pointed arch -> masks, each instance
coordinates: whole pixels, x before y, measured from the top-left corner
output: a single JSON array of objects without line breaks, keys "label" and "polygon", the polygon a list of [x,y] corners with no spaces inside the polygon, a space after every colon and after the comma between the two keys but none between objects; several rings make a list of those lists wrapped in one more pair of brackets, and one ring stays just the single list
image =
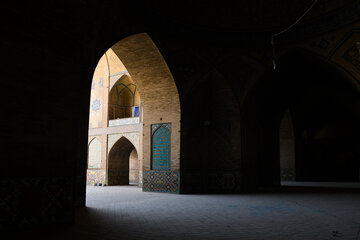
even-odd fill
[{"label": "pointed arch", "polygon": [[[166,179],[172,182],[179,182],[180,162],[180,100],[177,88],[171,73],[164,59],[147,33],[140,33],[126,38],[118,42],[106,51],[98,63],[93,77],[94,89],[91,93],[91,99],[92,105],[89,123],[91,135],[99,134],[104,139],[103,148],[103,154],[104,162],[103,167],[107,172],[106,176],[108,185],[128,184],[129,178],[129,154],[136,149],[132,156],[138,155],[139,162],[138,172],[139,186],[145,181],[150,184],[145,186],[153,186],[152,179],[148,173],[153,173],[152,164],[152,125],[168,123],[172,128],[165,131],[170,133],[168,138],[166,165],[158,175],[160,179]],[[150,190],[145,187],[142,189],[152,191],[170,191],[166,184],[158,184]],[[175,184],[170,192],[178,192],[179,184]],[[175,178],[169,180],[167,176]]]},{"label": "pointed arch", "polygon": [[280,167],[281,181],[295,181],[295,141],[294,128],[291,114],[288,109],[283,116],[280,125],[279,132],[280,162]]},{"label": "pointed arch", "polygon": [[[145,33],[135,34],[120,41],[111,47],[107,53],[108,58],[110,63],[123,66],[137,87],[137,91],[141,96],[141,116],[143,128],[142,133],[140,136],[141,149],[138,153],[142,163],[142,171],[144,183],[143,190],[148,191],[169,191],[168,185],[165,184],[169,180],[167,176],[171,176],[175,179],[169,179],[174,182],[179,182],[180,160],[180,100],[177,88],[171,73],[164,59],[149,35]],[[152,173],[154,173],[152,166],[152,126],[155,124],[162,124],[165,123],[171,123],[171,135],[169,141],[169,157],[167,161],[168,167],[157,173],[158,178],[163,180],[164,184],[152,184],[153,180]],[[178,192],[178,185],[177,183],[172,192]],[[148,188],[148,186],[156,186],[156,188]]]},{"label": "pointed arch", "polygon": [[134,145],[126,137],[122,136],[112,147],[109,153],[108,158],[108,185],[129,185],[129,161],[131,152],[135,149]]},{"label": "pointed arch", "polygon": [[171,130],[171,125],[172,124],[169,123],[165,124],[156,124],[152,125],[152,144],[151,169],[153,170],[169,170],[171,169],[170,162]]},{"label": "pointed arch", "polygon": [[139,117],[140,96],[137,90],[137,87],[131,77],[127,75],[122,75],[112,86],[109,92],[108,107],[108,119],[111,120],[120,118]]}]

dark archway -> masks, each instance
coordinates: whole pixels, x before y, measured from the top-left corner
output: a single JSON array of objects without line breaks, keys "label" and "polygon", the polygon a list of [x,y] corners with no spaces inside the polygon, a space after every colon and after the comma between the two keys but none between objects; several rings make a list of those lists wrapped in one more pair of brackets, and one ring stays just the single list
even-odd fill
[{"label": "dark archway", "polygon": [[281,181],[295,181],[295,148],[294,129],[291,114],[289,110],[284,114],[281,121],[279,130],[280,164],[280,169]]},{"label": "dark archway", "polygon": [[[283,114],[290,108],[292,113],[294,127],[296,168],[295,176],[297,181],[358,181],[360,164],[359,155],[360,142],[357,137],[360,133],[360,129],[357,123],[360,119],[360,99],[359,94],[349,83],[348,79],[333,66],[318,58],[296,51],[280,59],[278,63],[278,69],[269,71],[257,84],[247,98],[243,106],[244,112],[242,126],[243,145],[247,147],[243,157],[243,164],[246,179],[253,183],[255,188],[278,185],[280,184],[280,171],[279,130]],[[245,134],[251,131],[251,135]]]},{"label": "dark archway", "polygon": [[130,156],[132,152],[135,148],[133,144],[125,137],[121,137],[114,145],[111,149],[109,153],[108,160],[108,185],[128,185],[129,183]]},{"label": "dark archway", "polygon": [[[124,184],[128,183],[127,177],[122,176],[117,169],[119,166],[110,166],[112,161],[120,160],[108,160],[113,155],[109,151],[119,136],[126,136],[135,146],[140,163],[134,165],[135,176],[131,176],[133,182],[136,181],[146,191],[164,191],[179,192],[180,174],[180,104],[178,91],[171,73],[158,49],[147,33],[140,33],[128,37],[121,40],[108,49],[100,59],[94,71],[89,122],[89,136],[98,135],[103,138],[102,159],[102,167],[107,170],[106,179],[116,176],[114,180],[109,180],[105,185]],[[167,167],[161,169],[167,171],[155,172],[162,180],[154,183],[151,161],[153,161],[152,153],[155,147],[151,130],[155,126],[167,124],[171,136],[168,140],[168,152],[172,152],[165,158],[166,152],[161,153],[160,160],[167,162]],[[149,188],[149,186],[156,186],[156,188]],[[125,165],[120,168],[129,168]]]},{"label": "dark archway", "polygon": [[[4,24],[13,24],[4,27],[3,49],[2,54],[6,64],[3,68],[2,79],[15,79],[10,81],[3,81],[3,92],[2,110],[3,116],[10,116],[2,118],[2,156],[3,160],[2,173],[3,186],[18,186],[24,187],[23,195],[16,195],[17,188],[9,187],[6,196],[14,196],[5,207],[10,206],[9,215],[1,219],[6,223],[19,222],[36,222],[40,224],[47,222],[71,222],[74,215],[74,206],[85,206],[86,147],[88,136],[88,119],[90,80],[93,74],[93,66],[108,47],[116,41],[139,31],[148,31],[163,43],[161,49],[165,56],[179,56],[184,43],[183,39],[188,40],[186,61],[173,61],[172,65],[180,88],[190,81],[185,76],[187,67],[184,63],[202,53],[209,53],[209,67],[216,63],[215,59],[228,59],[228,52],[239,56],[243,51],[267,53],[269,46],[268,36],[272,26],[276,28],[289,25],[295,14],[276,14],[280,11],[269,11],[270,15],[263,13],[271,4],[265,4],[259,9],[257,1],[252,4],[258,16],[254,18],[252,12],[241,6],[222,9],[227,16],[215,18],[213,13],[219,12],[218,4],[211,4],[212,11],[203,17],[203,3],[192,1],[188,6],[179,4],[186,10],[192,10],[192,14],[185,14],[181,11],[174,15],[177,5],[169,3],[170,8],[157,4],[148,3],[146,8],[140,8],[139,3],[134,1],[100,2],[77,1],[69,5],[49,2],[37,6],[35,2],[29,2],[3,10]],[[331,45],[339,45],[358,19],[358,1],[339,1],[339,4],[322,4],[314,18],[305,18],[306,22],[289,32],[291,44],[316,37],[320,44],[310,44],[319,49],[329,47],[325,50],[331,52]],[[245,133],[245,139],[252,138],[242,146],[249,157],[243,167],[250,169],[249,174],[256,173],[257,158],[265,158],[251,141],[257,141],[259,131]],[[193,125],[190,113],[182,136],[182,142],[196,141],[202,138],[191,132]],[[199,111],[204,113],[204,120],[197,115],[195,129],[205,133],[209,127],[207,120],[212,111],[204,108]],[[199,154],[201,164],[194,167],[190,166],[180,173],[198,175],[207,159]],[[203,87],[197,66],[192,71],[188,71],[194,78],[193,85]],[[327,37],[321,35],[336,29],[340,30],[334,35],[340,39],[329,42]],[[195,161],[199,161],[190,147],[184,154]],[[291,4],[296,11],[302,12],[302,6],[309,5],[301,0],[302,4]],[[196,187],[203,179],[201,175],[187,185]],[[284,21],[266,21],[271,16]],[[238,10],[249,13],[239,17]],[[24,216],[21,209],[32,210]],[[252,28],[252,22],[257,22],[258,28]],[[146,63],[137,62],[137,66],[144,67]],[[178,127],[171,136],[181,132]],[[128,55],[140,52],[131,50]],[[342,21],[327,21],[335,18]],[[151,127],[147,126],[147,137]],[[262,22],[271,24],[263,27]],[[182,92],[181,99],[187,98]],[[179,171],[179,161],[175,171]],[[205,27],[199,22],[208,23]],[[144,151],[151,152],[148,146]],[[42,213],[35,216],[33,212]],[[268,160],[272,163],[272,155]],[[237,45],[228,45],[233,42]],[[254,122],[255,127],[260,125]]]},{"label": "dark archway", "polygon": [[[239,105],[234,93],[234,89],[230,86],[227,77],[214,67],[210,72],[203,75],[202,84],[187,88],[188,94],[182,103],[182,130],[183,128],[181,147],[182,145],[182,181],[181,188],[183,193],[204,192],[237,192],[241,191],[240,157],[241,157],[240,122],[240,116]],[[200,63],[204,60],[196,59]]]}]

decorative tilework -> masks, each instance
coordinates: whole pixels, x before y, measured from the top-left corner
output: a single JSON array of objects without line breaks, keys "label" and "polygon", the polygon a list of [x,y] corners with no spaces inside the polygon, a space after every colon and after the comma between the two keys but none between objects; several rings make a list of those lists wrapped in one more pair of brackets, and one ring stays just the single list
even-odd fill
[{"label": "decorative tilework", "polygon": [[139,111],[140,107],[139,106],[135,106],[133,112],[134,110],[133,117],[139,117]]},{"label": "decorative tilework", "polygon": [[167,128],[167,130],[168,128],[170,132],[171,130],[171,123],[162,123],[158,124],[152,124],[152,134],[155,132],[158,127],[163,126]]},{"label": "decorative tilework", "polygon": [[97,100],[94,100],[91,106],[93,111],[96,111],[100,109],[101,104],[99,99],[95,99]]},{"label": "decorative tilework", "polygon": [[170,169],[170,140],[171,126],[170,122],[165,124],[154,124],[150,127],[152,127],[152,169],[157,170],[165,170]]},{"label": "decorative tilework", "polygon": [[169,172],[149,171],[144,171],[143,176],[143,191],[158,192],[178,193],[179,191],[179,172]]},{"label": "decorative tilework", "polygon": [[87,184],[90,185],[94,185],[96,183],[101,183],[102,185],[106,184],[105,180],[105,176],[106,174],[105,170],[87,170]]}]

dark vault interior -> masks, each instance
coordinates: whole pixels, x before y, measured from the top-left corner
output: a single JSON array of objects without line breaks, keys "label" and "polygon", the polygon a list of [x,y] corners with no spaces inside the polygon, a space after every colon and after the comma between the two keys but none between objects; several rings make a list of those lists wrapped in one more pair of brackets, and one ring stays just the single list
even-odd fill
[{"label": "dark vault interior", "polygon": [[[163,196],[174,196],[185,202],[195,196],[204,197],[204,204],[213,207],[210,198],[216,196],[228,206],[241,206],[222,197],[237,196],[245,205],[252,201],[249,196],[275,194],[292,197],[299,193],[307,196],[319,194],[324,197],[324,211],[333,207],[339,216],[351,212],[355,214],[359,208],[360,154],[360,2],[356,0],[318,0],[306,15],[298,22],[299,17],[307,11],[314,1],[294,1],[270,0],[225,2],[207,1],[81,1],[60,1],[9,3],[3,7],[1,17],[1,45],[2,63],[0,132],[1,136],[0,215],[0,229],[20,233],[58,232],[77,224],[78,219],[107,218],[110,214],[95,210],[97,201],[91,198],[90,208],[86,201],[86,191],[106,196],[110,199],[116,199],[115,193],[103,189],[117,189],[105,185],[99,193],[86,185],[91,82],[98,61],[109,48],[122,53],[121,60],[139,87],[144,115],[143,134],[140,141],[141,150],[136,153],[142,163],[144,184],[137,194],[155,194],[168,212],[162,212],[175,218],[181,211],[174,199],[174,209]],[[127,160],[134,149],[133,144],[124,138],[109,153],[109,166],[106,172],[118,176],[111,185],[128,184],[129,173],[116,172],[111,163],[121,162],[128,169]],[[154,162],[155,127],[166,130],[172,140],[167,143],[171,147],[169,168],[157,169]],[[344,184],[355,184],[356,188],[286,187],[281,184],[284,179],[294,182],[334,182]],[[342,239],[355,239],[360,215],[352,215],[345,228],[355,232],[351,237],[345,234]],[[249,234],[242,237],[230,231],[223,239],[267,239]],[[170,98],[174,93],[161,84],[170,78],[178,95],[178,102]],[[177,239],[190,239],[195,237],[179,230],[167,236]],[[311,239],[324,239],[322,235],[303,235],[300,227],[296,236]],[[297,239],[277,230],[278,235],[266,235],[279,239]],[[272,46],[270,37],[296,23],[293,27],[276,37]],[[276,205],[275,210],[286,211],[292,208]],[[139,226],[138,231],[150,231],[146,224]],[[105,239],[111,239],[121,233],[101,236]],[[211,214],[212,209],[196,212],[200,214]],[[179,121],[166,117],[179,114]],[[197,239],[212,239],[207,236],[199,234]],[[143,239],[156,239],[158,235],[149,235]],[[289,122],[286,126],[281,123],[286,116]],[[124,239],[140,239],[129,234]],[[164,211],[149,207],[148,211]],[[163,184],[171,180],[171,187]],[[136,224],[135,218],[128,221]],[[101,239],[98,234],[92,239]],[[265,217],[258,221],[263,224]],[[86,236],[79,234],[76,239]],[[156,115],[156,109],[162,112]]]}]

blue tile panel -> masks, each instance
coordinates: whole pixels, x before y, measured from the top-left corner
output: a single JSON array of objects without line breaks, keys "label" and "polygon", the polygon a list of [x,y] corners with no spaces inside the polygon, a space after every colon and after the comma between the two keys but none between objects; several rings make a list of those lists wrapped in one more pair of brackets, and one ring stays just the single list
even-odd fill
[{"label": "blue tile panel", "polygon": [[170,172],[148,171],[144,171],[143,176],[143,191],[156,192],[158,192],[179,193],[179,172]]},{"label": "blue tile panel", "polygon": [[152,169],[155,170],[170,170],[170,149],[171,127],[171,123],[165,123],[163,124],[153,124],[152,127]]},{"label": "blue tile panel", "polygon": [[100,109],[101,103],[99,99],[95,99],[97,100],[94,100],[91,106],[93,111],[96,111]]},{"label": "blue tile panel", "polygon": [[132,117],[139,117],[139,106],[135,106],[134,109],[134,116]]}]

